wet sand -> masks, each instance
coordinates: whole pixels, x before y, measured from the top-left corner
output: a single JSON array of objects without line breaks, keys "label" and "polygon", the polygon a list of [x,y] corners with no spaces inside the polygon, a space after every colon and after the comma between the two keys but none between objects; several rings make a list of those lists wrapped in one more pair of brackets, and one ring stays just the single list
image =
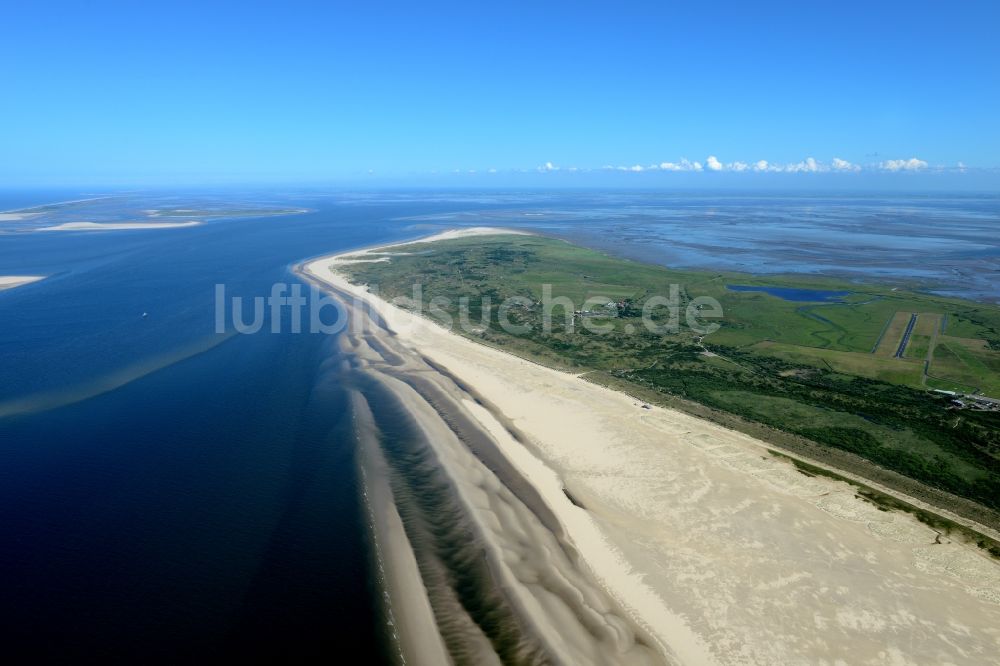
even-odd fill
[{"label": "wet sand", "polygon": [[[883,512],[858,498],[846,483],[799,474],[790,463],[770,455],[764,442],[669,409],[645,409],[630,397],[475,343],[376,298],[336,273],[337,262],[391,259],[392,249],[380,248],[373,257],[361,252],[309,261],[302,273],[328,286],[348,304],[353,326],[342,342],[351,349],[376,424],[380,409],[398,409],[412,420],[408,433],[369,438],[382,470],[378,502],[369,501],[377,526],[394,535],[384,556],[387,586],[409,601],[391,603],[400,637],[436,629],[441,641],[400,640],[401,649],[417,655],[410,663],[439,663],[442,650],[458,662],[766,664],[996,663],[1000,650],[1000,566],[974,547],[951,542],[907,514]],[[403,590],[391,580],[415,569],[423,584]],[[436,492],[442,503],[419,508]],[[455,582],[463,573],[476,572],[478,578]]]}]

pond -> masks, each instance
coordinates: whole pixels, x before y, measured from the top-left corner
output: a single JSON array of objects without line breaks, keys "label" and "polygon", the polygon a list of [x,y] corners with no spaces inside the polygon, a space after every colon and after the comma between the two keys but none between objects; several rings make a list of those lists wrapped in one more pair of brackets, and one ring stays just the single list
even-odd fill
[{"label": "pond", "polygon": [[728,290],[746,292],[762,292],[788,301],[803,302],[828,301],[838,301],[852,292],[842,291],[777,287],[737,285],[726,285]]}]

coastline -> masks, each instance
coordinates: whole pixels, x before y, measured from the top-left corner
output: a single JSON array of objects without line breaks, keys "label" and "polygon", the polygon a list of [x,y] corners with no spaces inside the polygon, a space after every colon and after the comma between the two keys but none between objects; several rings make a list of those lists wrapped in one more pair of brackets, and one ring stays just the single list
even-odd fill
[{"label": "coastline", "polygon": [[48,276],[4,275],[0,275],[0,291],[18,287],[42,280]]},{"label": "coastline", "polygon": [[36,231],[107,231],[182,228],[202,225],[201,221],[187,221],[185,222],[124,222],[120,223],[110,222],[106,223],[90,222],[70,222],[48,227],[41,227]]},{"label": "coastline", "polygon": [[[840,646],[852,645],[852,663],[876,663],[892,658],[975,663],[991,658],[1000,640],[1000,566],[964,545],[947,541],[907,514],[886,514],[856,498],[847,483],[799,474],[790,463],[770,456],[765,442],[673,410],[656,407],[644,411],[632,397],[458,336],[421,317],[386,303],[335,271],[336,263],[391,259],[391,248],[474,233],[497,234],[506,230],[479,228],[310,260],[301,267],[302,273],[371,308],[391,333],[392,342],[426,359],[471,389],[456,402],[535,491],[578,553],[586,571],[660,645],[663,658],[684,663],[769,663],[832,660],[843,656]],[[918,628],[926,621],[945,627],[937,636],[924,636]]]}]

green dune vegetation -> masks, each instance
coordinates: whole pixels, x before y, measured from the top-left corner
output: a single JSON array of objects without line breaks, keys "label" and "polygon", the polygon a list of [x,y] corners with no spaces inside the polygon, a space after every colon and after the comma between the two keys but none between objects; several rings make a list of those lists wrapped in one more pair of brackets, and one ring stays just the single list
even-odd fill
[{"label": "green dune vegetation", "polygon": [[[472,237],[409,245],[386,260],[348,265],[352,281],[376,285],[382,298],[412,297],[412,284],[421,284],[423,304],[438,299],[428,315],[459,320],[459,301],[466,298],[470,325],[454,330],[477,340],[551,366],[568,369],[646,400],[683,409],[786,445],[809,444],[810,454],[844,452],[894,473],[975,502],[994,518],[1000,506],[1000,412],[958,408],[949,396],[932,389],[1000,397],[1000,307],[883,286],[812,276],[761,276],[670,269],[617,258],[547,237],[506,235]],[[650,332],[642,323],[642,311],[651,297],[668,295],[677,284],[682,326],[675,333]],[[685,307],[700,295],[715,298],[724,308],[717,331],[702,336],[683,325]],[[727,285],[846,291],[840,298],[812,301],[790,300],[762,291],[733,291]],[[553,325],[547,333],[543,328],[543,285],[551,285],[551,295],[571,298],[576,315],[559,306],[552,309]],[[500,324],[501,315],[527,330],[509,333]],[[523,299],[502,314],[498,304],[515,295]],[[584,319],[611,329],[603,335],[583,327]],[[666,308],[651,309],[655,322],[667,321]]]}]

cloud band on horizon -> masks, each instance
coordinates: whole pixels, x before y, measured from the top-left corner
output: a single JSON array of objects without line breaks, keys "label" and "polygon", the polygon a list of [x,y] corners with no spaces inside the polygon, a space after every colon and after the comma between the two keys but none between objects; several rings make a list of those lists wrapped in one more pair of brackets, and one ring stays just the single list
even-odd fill
[{"label": "cloud band on horizon", "polygon": [[[605,165],[598,170],[636,173],[661,171],[666,172],[717,172],[796,173],[858,173],[864,171],[889,172],[914,172],[930,170],[956,170],[963,173],[968,167],[961,162],[955,167],[938,166],[931,168],[927,161],[914,157],[906,159],[891,159],[863,166],[835,156],[828,162],[819,161],[812,157],[808,157],[799,162],[780,164],[761,159],[754,162],[735,161],[724,163],[714,155],[709,155],[704,162],[683,158],[675,162],[667,161],[645,165],[641,164],[625,165]],[[598,169],[571,167],[563,168],[550,161],[536,168],[538,172],[579,171],[594,171]]]}]

